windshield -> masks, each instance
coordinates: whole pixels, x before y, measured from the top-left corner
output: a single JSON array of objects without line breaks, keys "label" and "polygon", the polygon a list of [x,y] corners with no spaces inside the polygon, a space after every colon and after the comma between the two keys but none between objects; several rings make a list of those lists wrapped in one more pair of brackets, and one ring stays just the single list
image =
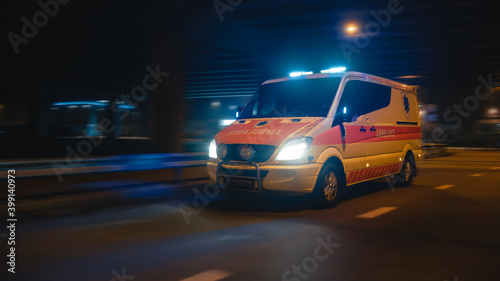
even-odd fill
[{"label": "windshield", "polygon": [[240,119],[257,118],[282,117],[326,117],[336,94],[341,78],[335,77],[331,78],[304,79],[287,81],[268,84],[261,86],[258,92],[250,101],[240,115]]}]

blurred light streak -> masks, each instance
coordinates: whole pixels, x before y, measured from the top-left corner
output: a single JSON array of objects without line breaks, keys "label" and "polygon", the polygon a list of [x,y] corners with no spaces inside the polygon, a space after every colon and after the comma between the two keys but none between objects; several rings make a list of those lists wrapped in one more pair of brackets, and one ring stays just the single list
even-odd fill
[{"label": "blurred light streak", "polygon": [[311,71],[295,71],[297,72],[292,72],[290,73],[290,77],[298,77],[308,75],[310,75],[314,73]]},{"label": "blurred light streak", "polygon": [[220,120],[220,125],[223,126],[227,126],[235,122],[237,120],[232,119],[234,120],[229,119],[227,120]]},{"label": "blurred light streak", "polygon": [[400,76],[395,78],[404,79],[409,79],[420,78],[424,76],[414,75],[410,75],[406,76]]}]

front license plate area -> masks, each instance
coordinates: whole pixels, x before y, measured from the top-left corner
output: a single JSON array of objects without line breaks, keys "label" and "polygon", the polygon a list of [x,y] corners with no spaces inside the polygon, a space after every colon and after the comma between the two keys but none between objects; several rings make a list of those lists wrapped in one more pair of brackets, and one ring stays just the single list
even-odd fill
[{"label": "front license plate area", "polygon": [[256,181],[254,180],[245,179],[231,178],[221,177],[221,182],[224,187],[234,189],[253,190],[257,189]]}]

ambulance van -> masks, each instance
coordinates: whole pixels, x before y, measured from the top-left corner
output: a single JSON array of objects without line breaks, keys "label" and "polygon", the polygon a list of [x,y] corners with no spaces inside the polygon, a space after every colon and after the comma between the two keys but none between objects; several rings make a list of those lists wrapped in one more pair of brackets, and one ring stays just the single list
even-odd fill
[{"label": "ambulance van", "polygon": [[362,182],[389,176],[401,185],[409,185],[416,174],[416,169],[422,155],[421,146],[421,132],[417,96],[412,87],[380,77],[358,72],[343,72],[335,68],[315,74],[308,72],[293,73],[288,77],[266,81],[240,113],[237,120],[219,132],[210,143],[207,167],[211,181],[224,189],[235,189],[259,192],[273,191],[300,194],[312,194],[320,205],[333,206],[344,194],[346,187]]}]

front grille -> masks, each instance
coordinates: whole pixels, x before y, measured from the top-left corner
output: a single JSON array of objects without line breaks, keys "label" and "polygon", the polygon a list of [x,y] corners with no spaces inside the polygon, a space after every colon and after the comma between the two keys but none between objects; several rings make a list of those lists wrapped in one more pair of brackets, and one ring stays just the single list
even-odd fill
[{"label": "front grille", "polygon": [[[274,152],[276,148],[276,146],[270,145],[250,145],[255,149],[256,155],[256,156],[253,161],[258,162],[264,162],[268,161]],[[228,149],[228,153],[226,159],[224,160],[237,161],[242,161],[246,162],[245,160],[241,158],[238,151],[239,147],[244,145],[246,144],[229,144],[227,145]]]}]

